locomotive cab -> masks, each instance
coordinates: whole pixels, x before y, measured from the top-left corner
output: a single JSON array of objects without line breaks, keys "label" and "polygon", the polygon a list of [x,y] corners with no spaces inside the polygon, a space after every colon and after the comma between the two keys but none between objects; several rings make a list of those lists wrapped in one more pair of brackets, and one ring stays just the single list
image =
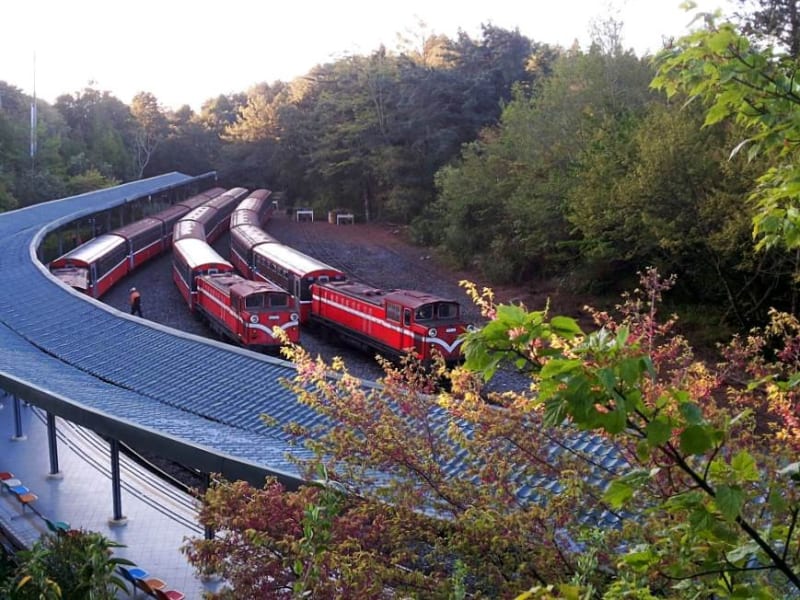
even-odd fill
[{"label": "locomotive cab", "polygon": [[266,336],[272,337],[272,327],[281,327],[286,331],[290,341],[295,342],[299,341],[299,316],[295,300],[291,295],[275,286],[257,282],[247,282],[231,286],[231,304],[240,315],[245,326],[242,334],[248,337],[247,342],[255,343],[256,339]]}]

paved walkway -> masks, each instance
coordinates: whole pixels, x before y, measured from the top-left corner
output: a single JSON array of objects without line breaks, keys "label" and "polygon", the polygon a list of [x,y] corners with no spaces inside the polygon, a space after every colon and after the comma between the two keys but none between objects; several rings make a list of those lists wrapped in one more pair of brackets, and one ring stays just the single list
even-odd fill
[{"label": "paved walkway", "polygon": [[[219,584],[200,581],[179,550],[188,537],[202,537],[203,531],[196,521],[195,501],[188,495],[166,484],[121,454],[122,512],[126,519],[125,525],[110,523],[113,512],[109,445],[92,432],[57,418],[59,478],[50,476],[45,412],[22,404],[21,417],[24,439],[16,440],[12,399],[0,393],[0,471],[10,471],[39,498],[34,504],[40,513],[51,520],[68,522],[72,527],[96,531],[126,547],[114,550],[116,554],[129,559],[154,576],[164,580],[170,588],[184,592],[187,600],[201,599],[203,590],[215,591]],[[28,546],[48,530],[43,520],[30,510],[23,510],[12,494],[5,492],[0,495],[0,525]]]}]

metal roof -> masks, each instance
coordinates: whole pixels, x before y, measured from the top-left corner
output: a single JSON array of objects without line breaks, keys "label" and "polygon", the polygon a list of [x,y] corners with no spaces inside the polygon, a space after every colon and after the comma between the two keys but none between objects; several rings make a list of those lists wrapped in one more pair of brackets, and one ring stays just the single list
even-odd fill
[{"label": "metal roof", "polygon": [[0,286],[0,387],[63,417],[130,444],[146,448],[207,472],[221,472],[227,476],[260,483],[266,474],[275,474],[290,486],[303,481],[288,454],[305,455],[303,449],[289,449],[288,438],[280,427],[267,427],[258,415],[267,414],[284,423],[295,420],[315,424],[321,420],[317,414],[298,403],[292,394],[277,382],[295,374],[289,363],[129,317],[123,313],[59,284],[36,258],[36,249],[46,232],[77,217],[90,214],[158,192],[193,184],[196,178],[178,173],[170,174],[0,214],[0,271],[5,285]]}]

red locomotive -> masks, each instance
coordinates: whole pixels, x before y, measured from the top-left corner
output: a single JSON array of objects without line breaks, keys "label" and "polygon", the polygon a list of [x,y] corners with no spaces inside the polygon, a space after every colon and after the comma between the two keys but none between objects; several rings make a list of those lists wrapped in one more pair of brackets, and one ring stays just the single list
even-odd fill
[{"label": "red locomotive", "polygon": [[241,345],[254,350],[275,351],[283,343],[273,333],[273,327],[280,327],[285,331],[290,341],[295,342],[299,341],[299,316],[295,309],[295,301],[292,296],[274,284],[251,281],[237,274],[228,272],[211,275],[203,275],[196,278],[197,300],[196,310],[204,316],[212,329]]},{"label": "red locomotive", "polygon": [[273,350],[282,343],[273,333],[273,327],[282,327],[291,342],[299,341],[299,317],[295,300],[289,293],[273,283],[261,281],[250,281],[234,273],[233,265],[220,256],[202,237],[203,227],[189,216],[205,207],[199,207],[176,225],[173,246],[173,280],[186,301],[189,310],[207,321],[211,328],[233,341],[253,350]]},{"label": "red locomotive", "polygon": [[273,282],[294,295],[300,301],[300,323],[311,323],[334,330],[342,338],[363,348],[368,348],[395,359],[412,349],[423,362],[430,362],[437,351],[449,364],[461,359],[461,336],[470,326],[461,319],[459,302],[418,291],[404,290],[381,290],[359,282],[348,281],[345,273],[277,241],[258,227],[255,213],[244,208],[242,202],[232,216],[230,259],[238,271],[249,278]]},{"label": "red locomotive", "polygon": [[311,309],[311,321],[335,330],[341,337],[363,347],[375,349],[385,356],[396,359],[412,349],[423,362],[430,362],[437,350],[449,364],[460,360],[461,335],[470,327],[462,321],[458,302],[422,292],[396,289],[388,290],[377,289],[359,282],[344,281],[313,283],[311,287],[313,301]]}]

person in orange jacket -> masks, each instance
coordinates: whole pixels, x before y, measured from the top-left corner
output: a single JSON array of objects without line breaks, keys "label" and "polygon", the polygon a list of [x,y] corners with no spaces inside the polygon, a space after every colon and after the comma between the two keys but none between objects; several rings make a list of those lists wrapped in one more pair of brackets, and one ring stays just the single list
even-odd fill
[{"label": "person in orange jacket", "polygon": [[130,295],[129,299],[130,307],[130,314],[136,314],[141,317],[143,317],[141,306],[141,295],[139,291],[133,286],[130,290]]}]

